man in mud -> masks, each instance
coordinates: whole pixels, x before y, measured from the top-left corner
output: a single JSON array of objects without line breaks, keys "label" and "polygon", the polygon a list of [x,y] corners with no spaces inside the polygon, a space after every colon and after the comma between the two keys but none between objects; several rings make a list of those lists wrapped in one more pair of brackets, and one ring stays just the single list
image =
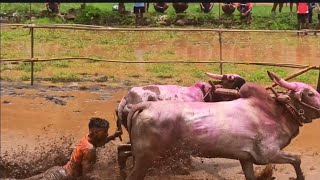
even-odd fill
[{"label": "man in mud", "polygon": [[105,144],[114,139],[123,133],[117,130],[114,135],[108,137],[109,122],[103,119],[94,117],[90,119],[89,124],[89,134],[85,135],[80,141],[72,153],[71,157],[67,164],[63,166],[57,166],[53,167],[41,174],[28,178],[26,180],[36,180],[40,179],[49,180],[60,180],[75,179],[79,177],[86,179],[96,179],[96,177],[91,173],[93,166],[96,162],[97,157],[96,152],[96,148],[104,146]]}]

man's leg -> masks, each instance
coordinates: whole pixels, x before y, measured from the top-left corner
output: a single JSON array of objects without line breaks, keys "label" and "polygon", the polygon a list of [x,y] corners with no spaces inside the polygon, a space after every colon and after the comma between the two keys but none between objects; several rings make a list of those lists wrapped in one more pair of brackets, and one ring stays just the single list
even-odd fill
[{"label": "man's leg", "polygon": [[273,6],[271,12],[275,14],[276,9],[279,3],[273,3]]}]

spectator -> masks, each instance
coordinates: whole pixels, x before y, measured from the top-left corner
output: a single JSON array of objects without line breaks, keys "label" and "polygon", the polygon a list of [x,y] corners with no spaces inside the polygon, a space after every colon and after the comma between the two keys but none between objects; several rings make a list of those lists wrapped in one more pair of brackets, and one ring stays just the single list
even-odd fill
[{"label": "spectator", "polygon": [[208,13],[211,11],[213,7],[213,3],[200,3],[200,6],[201,12]]},{"label": "spectator", "polygon": [[223,3],[222,7],[222,11],[226,14],[229,15],[233,14],[233,13],[235,10],[235,4],[233,3]]},{"label": "spectator", "polygon": [[145,3],[145,8],[146,12],[149,12],[149,3]]},{"label": "spectator", "polygon": [[237,8],[240,13],[240,20],[243,21],[244,21],[245,19],[246,23],[250,24],[251,22],[252,14],[251,10],[252,12],[252,3],[238,3],[238,4]]},{"label": "spectator", "polygon": [[135,20],[136,26],[136,27],[141,24],[141,22],[143,19],[143,13],[145,13],[145,3],[143,2],[136,2],[138,3],[134,3],[134,12],[136,16]]},{"label": "spectator", "polygon": [[[318,18],[317,16],[318,22],[316,28],[318,30],[320,30],[320,3],[316,3],[315,8],[315,12],[317,12],[318,16]],[[315,35],[317,35],[317,32],[315,32]]]},{"label": "spectator", "polygon": [[[297,6],[297,19],[298,21],[297,26],[297,30],[299,30],[303,28],[309,28],[309,24],[308,15],[309,11],[308,10],[308,3],[298,3]],[[306,32],[305,34],[307,34]],[[298,34],[299,36],[299,33]]]},{"label": "spectator", "polygon": [[176,13],[183,13],[188,7],[188,3],[172,3],[173,8],[174,8]]},{"label": "spectator", "polygon": [[313,8],[315,7],[315,3],[308,3],[308,12],[309,10],[308,18],[309,24],[312,24]]},{"label": "spectator", "polygon": [[160,13],[164,13],[168,8],[169,7],[167,3],[163,2],[164,3],[154,3],[154,7],[155,11]]},{"label": "spectator", "polygon": [[283,5],[283,3],[274,3],[271,11],[275,16],[276,13],[276,9],[279,4],[279,13],[283,12],[282,11]]},{"label": "spectator", "polygon": [[46,2],[46,7],[47,11],[57,14],[59,14],[60,7],[60,3],[58,3],[48,2],[47,4]]}]

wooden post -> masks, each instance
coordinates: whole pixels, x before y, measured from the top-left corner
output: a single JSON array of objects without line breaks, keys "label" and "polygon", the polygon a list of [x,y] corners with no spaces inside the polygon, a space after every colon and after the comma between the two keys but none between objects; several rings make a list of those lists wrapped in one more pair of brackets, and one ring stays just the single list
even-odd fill
[{"label": "wooden post", "polygon": [[223,32],[219,31],[219,44],[220,58],[220,73],[222,76],[223,70],[222,55],[222,33]]},{"label": "wooden post", "polygon": [[31,62],[31,85],[33,85],[34,77],[34,59],[33,61],[34,55],[34,28],[32,27],[30,27],[31,33],[31,60],[30,58]]},{"label": "wooden post", "polygon": [[318,79],[317,90],[320,94],[320,69],[318,70],[319,72]]}]

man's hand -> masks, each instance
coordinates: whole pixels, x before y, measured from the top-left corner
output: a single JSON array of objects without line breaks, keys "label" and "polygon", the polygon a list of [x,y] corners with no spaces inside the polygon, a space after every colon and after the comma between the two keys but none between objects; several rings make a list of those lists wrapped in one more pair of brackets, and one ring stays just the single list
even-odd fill
[{"label": "man's hand", "polygon": [[116,137],[118,137],[123,134],[122,131],[117,130],[114,135]]}]

